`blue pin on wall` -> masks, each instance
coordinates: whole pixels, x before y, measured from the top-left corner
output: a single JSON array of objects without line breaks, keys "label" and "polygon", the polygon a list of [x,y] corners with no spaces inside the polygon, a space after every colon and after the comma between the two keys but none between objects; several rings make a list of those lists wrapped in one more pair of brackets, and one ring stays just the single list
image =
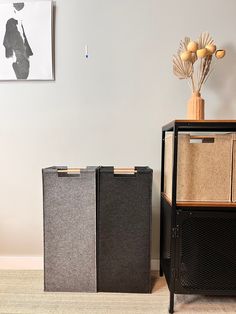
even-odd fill
[{"label": "blue pin on wall", "polygon": [[85,56],[87,60],[89,56],[88,53],[88,47],[89,46],[85,45]]}]

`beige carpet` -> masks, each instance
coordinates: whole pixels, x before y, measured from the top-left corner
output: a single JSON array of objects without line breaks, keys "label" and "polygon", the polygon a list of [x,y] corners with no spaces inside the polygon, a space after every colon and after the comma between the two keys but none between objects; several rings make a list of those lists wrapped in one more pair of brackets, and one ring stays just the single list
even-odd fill
[{"label": "beige carpet", "polygon": [[[164,279],[155,280],[155,284],[153,289],[153,293],[149,295],[141,294],[116,294],[100,293],[96,294],[80,293],[43,293],[43,271],[0,271],[0,314],[60,314],[64,313],[69,314],[79,313],[84,314],[140,314],[155,314],[168,313],[168,308],[169,296],[167,287]],[[182,296],[176,296],[176,305],[175,307],[176,313],[213,313],[217,314],[224,313],[236,313],[236,298],[226,297]]]}]

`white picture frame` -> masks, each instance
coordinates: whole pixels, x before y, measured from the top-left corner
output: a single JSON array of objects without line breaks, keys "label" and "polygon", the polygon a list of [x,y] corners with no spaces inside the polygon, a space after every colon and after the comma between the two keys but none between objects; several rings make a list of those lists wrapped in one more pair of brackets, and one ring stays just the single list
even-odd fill
[{"label": "white picture frame", "polygon": [[0,2],[0,80],[8,81],[15,80],[53,80],[53,59],[52,46],[53,6],[52,1],[48,0],[40,1],[36,0],[34,1],[20,1]]}]

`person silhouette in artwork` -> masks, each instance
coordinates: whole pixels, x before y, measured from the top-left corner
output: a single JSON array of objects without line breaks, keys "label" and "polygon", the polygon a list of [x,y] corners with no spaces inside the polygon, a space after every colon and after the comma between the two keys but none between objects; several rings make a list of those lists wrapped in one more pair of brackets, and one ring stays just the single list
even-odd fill
[{"label": "person silhouette in artwork", "polygon": [[24,7],[24,3],[15,3],[13,4],[15,16],[17,18],[11,18],[7,21],[6,26],[6,30],[3,44],[5,48],[5,55],[7,59],[13,57],[14,61],[12,65],[14,71],[17,79],[27,79],[29,75],[30,67],[29,57],[33,55],[33,53],[26,36],[22,20],[19,16],[21,11]]}]

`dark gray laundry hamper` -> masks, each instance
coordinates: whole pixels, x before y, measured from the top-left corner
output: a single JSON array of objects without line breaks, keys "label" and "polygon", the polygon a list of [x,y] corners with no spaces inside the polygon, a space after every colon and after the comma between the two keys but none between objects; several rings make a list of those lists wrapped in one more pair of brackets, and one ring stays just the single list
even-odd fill
[{"label": "dark gray laundry hamper", "polygon": [[97,253],[98,291],[103,292],[114,292],[147,293],[151,292],[150,259],[151,227],[152,178],[152,170],[147,167],[136,167],[133,174],[125,174],[121,171],[116,174],[113,167],[101,167],[99,171],[99,182],[97,214]]},{"label": "dark gray laundry hamper", "polygon": [[97,167],[88,167],[79,171],[70,171],[65,167],[52,167],[43,169],[43,193],[44,199],[43,203],[44,211],[44,287],[45,291],[97,292],[96,257],[96,183]]}]

